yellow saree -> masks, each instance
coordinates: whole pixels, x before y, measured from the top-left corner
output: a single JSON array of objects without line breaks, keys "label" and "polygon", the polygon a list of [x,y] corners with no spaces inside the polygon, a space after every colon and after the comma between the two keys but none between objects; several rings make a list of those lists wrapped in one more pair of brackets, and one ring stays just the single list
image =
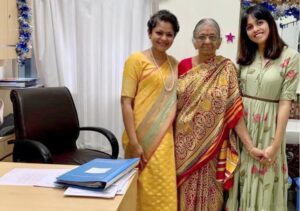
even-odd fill
[{"label": "yellow saree", "polygon": [[179,65],[179,71],[180,75],[177,88],[178,101],[177,108],[177,115],[175,129],[175,149],[177,180],[179,199],[179,210],[197,210],[202,211],[215,210],[213,211],[221,210],[223,205],[223,189],[232,187],[232,176],[238,161],[235,138],[229,134],[231,130],[235,126],[242,115],[242,102],[238,87],[235,67],[231,61],[221,56],[216,56],[208,61],[192,68],[191,58],[183,60]]},{"label": "yellow saree", "polygon": [[[122,96],[134,98],[134,107],[133,109],[135,126],[138,139],[144,150],[148,162],[145,168],[140,171],[138,182],[138,210],[148,211],[177,211],[177,205],[175,162],[173,132],[172,123],[174,119],[176,111],[176,82],[172,91],[166,91],[163,84],[159,71],[161,71],[166,83],[170,83],[171,77],[171,71],[167,62],[161,65],[159,70],[156,67],[144,54],[139,52],[130,56],[126,62],[123,75]],[[129,141],[125,130],[123,137],[123,144],[126,157],[127,153],[126,147]],[[172,59],[172,65],[176,71],[176,79],[177,77],[176,61]]]}]

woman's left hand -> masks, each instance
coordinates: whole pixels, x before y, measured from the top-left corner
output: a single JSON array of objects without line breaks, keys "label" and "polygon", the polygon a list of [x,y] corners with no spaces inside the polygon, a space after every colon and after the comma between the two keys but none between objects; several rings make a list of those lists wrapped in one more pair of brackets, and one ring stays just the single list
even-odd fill
[{"label": "woman's left hand", "polygon": [[264,164],[265,165],[270,165],[274,163],[276,158],[277,153],[277,149],[273,146],[271,145],[264,149],[264,158],[262,158],[260,162]]},{"label": "woman's left hand", "polygon": [[263,159],[264,157],[265,159],[264,155],[265,155],[263,150],[259,149],[255,147],[253,147],[250,151],[249,153],[252,158],[259,161]]}]

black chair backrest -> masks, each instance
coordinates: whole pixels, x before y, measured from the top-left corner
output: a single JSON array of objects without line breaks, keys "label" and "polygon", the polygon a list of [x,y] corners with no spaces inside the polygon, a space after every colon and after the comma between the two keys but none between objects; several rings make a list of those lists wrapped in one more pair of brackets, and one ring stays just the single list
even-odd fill
[{"label": "black chair backrest", "polygon": [[18,89],[12,90],[10,95],[13,106],[16,139],[31,139],[40,141],[49,148],[51,152],[58,152],[65,151],[68,149],[72,149],[76,148],[76,141],[79,135],[79,123],[76,108],[69,90],[65,87],[55,87],[51,88],[36,88]]}]

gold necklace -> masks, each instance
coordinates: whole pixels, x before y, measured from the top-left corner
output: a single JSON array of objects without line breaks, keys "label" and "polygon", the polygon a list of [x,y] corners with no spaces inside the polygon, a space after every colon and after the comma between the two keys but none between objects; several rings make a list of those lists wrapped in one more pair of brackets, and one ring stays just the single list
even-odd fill
[{"label": "gold necklace", "polygon": [[169,92],[170,91],[173,89],[175,82],[175,76],[174,76],[175,74],[169,59],[169,57],[167,54],[167,59],[171,72],[172,82],[170,87],[167,87],[166,83],[163,76],[162,71],[158,65],[152,51],[152,49],[150,49],[150,54],[154,63],[158,70],[160,74],[161,78],[162,79],[165,90]]}]

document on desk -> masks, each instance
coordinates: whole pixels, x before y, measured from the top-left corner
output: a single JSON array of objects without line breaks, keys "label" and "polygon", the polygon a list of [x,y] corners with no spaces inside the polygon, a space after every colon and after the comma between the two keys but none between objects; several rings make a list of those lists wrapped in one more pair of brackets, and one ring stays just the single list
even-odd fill
[{"label": "document on desk", "polygon": [[76,187],[77,188],[72,187],[68,187],[64,193],[65,196],[79,196],[92,197],[109,198],[114,198],[117,192],[118,188],[116,185],[112,185],[106,189],[102,190],[89,190]]},{"label": "document on desk", "polygon": [[72,187],[78,186],[84,188],[105,189],[114,183],[131,170],[135,168],[139,162],[139,158],[119,159],[106,159],[96,158],[73,169],[62,175],[58,177],[56,182],[60,184]]},{"label": "document on desk", "polygon": [[133,169],[109,187],[107,189],[89,190],[81,188],[76,187],[68,187],[64,193],[65,196],[80,196],[91,197],[110,198],[114,198],[116,194],[117,195],[123,195],[125,194],[129,184],[130,178],[135,174],[137,170]]},{"label": "document on desk", "polygon": [[15,168],[10,171],[1,177],[0,178],[0,185],[6,185],[27,186],[32,186],[53,187],[59,187],[58,185],[54,183],[56,181],[56,177],[60,176],[61,175],[70,170],[71,169],[43,169],[21,168]]},{"label": "document on desk", "polygon": [[136,169],[134,169],[128,173],[121,178],[121,179],[116,182],[117,187],[118,185],[118,190],[116,194],[119,195],[124,195],[126,192],[128,188],[130,178],[139,170]]}]

